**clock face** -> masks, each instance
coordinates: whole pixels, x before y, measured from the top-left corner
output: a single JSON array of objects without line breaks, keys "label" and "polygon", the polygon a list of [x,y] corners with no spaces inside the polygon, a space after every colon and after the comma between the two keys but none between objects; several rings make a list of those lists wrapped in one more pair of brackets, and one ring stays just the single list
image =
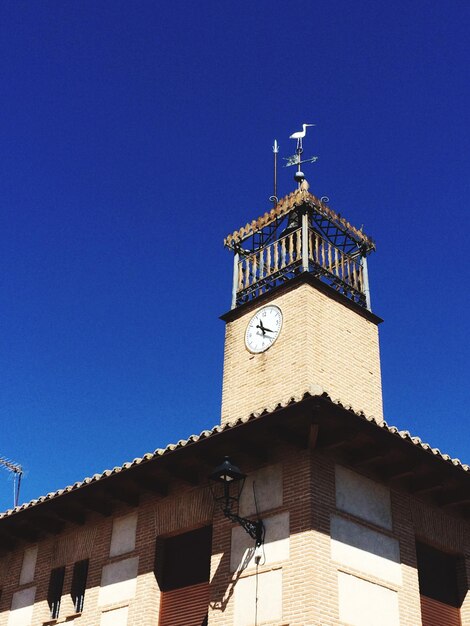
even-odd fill
[{"label": "clock face", "polygon": [[251,319],[247,327],[245,335],[245,344],[249,351],[253,353],[261,353],[268,349],[276,340],[280,333],[283,321],[281,309],[274,305],[268,305],[257,311]]}]

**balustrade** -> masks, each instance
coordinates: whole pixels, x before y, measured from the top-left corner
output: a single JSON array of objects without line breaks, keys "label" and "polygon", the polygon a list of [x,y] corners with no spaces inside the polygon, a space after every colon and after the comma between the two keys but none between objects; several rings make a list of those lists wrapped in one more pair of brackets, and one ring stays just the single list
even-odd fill
[{"label": "balustrade", "polygon": [[[270,244],[266,245],[255,253],[239,258],[237,266],[237,293],[243,292],[250,293],[262,288],[270,279],[274,280],[302,268],[302,229],[298,228]],[[350,288],[360,294],[364,294],[364,284],[363,269],[359,257],[347,254],[322,237],[319,233],[309,228],[307,237],[309,270],[330,279],[336,288],[345,292]]]}]

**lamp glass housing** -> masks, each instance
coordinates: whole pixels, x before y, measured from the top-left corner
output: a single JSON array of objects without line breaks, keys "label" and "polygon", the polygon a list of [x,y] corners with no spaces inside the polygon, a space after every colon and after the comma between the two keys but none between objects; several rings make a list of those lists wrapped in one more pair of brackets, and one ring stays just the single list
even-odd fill
[{"label": "lamp glass housing", "polygon": [[217,467],[211,475],[209,483],[214,500],[219,504],[224,514],[237,512],[238,505],[245,481],[246,475],[242,473],[238,467],[232,464],[229,458],[225,457],[223,463]]}]

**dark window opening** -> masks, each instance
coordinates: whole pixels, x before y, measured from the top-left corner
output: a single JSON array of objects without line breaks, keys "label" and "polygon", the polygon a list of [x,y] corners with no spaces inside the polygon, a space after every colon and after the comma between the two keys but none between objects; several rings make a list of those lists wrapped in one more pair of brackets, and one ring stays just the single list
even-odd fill
[{"label": "dark window opening", "polygon": [[417,541],[416,548],[419,584],[421,601],[422,626],[461,626],[460,613],[459,607],[462,603],[462,596],[459,583],[459,579],[463,570],[461,556],[446,553]]},{"label": "dark window opening", "polygon": [[88,559],[74,563],[74,565],[72,578],[71,593],[72,600],[76,614],[79,613],[83,610],[87,579],[89,563]]},{"label": "dark window opening", "polygon": [[162,600],[160,610],[159,626],[179,626],[183,623],[187,626],[207,626],[208,616],[210,561],[212,549],[212,527],[208,526],[190,532],[167,538],[158,538],[156,544],[155,567],[155,574],[162,593]]},{"label": "dark window opening", "polygon": [[212,527],[208,526],[187,533],[164,539],[157,539],[156,560],[156,574],[161,591],[167,591],[209,581],[212,537]]},{"label": "dark window opening", "polygon": [[458,608],[461,604],[458,583],[458,578],[457,574],[459,566],[459,557],[455,555],[445,553],[423,543],[417,542],[416,546],[417,554],[418,571],[420,592],[423,595]]},{"label": "dark window opening", "polygon": [[50,576],[48,595],[47,597],[50,610],[51,618],[56,620],[59,616],[61,599],[65,574],[65,567],[60,567],[52,570]]}]

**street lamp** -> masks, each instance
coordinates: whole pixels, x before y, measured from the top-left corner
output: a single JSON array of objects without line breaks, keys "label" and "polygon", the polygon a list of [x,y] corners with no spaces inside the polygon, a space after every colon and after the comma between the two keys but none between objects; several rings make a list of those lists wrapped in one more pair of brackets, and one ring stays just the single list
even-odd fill
[{"label": "street lamp", "polygon": [[246,475],[242,473],[238,467],[231,463],[229,457],[225,457],[224,461],[219,465],[209,477],[209,484],[214,501],[220,506],[225,517],[242,526],[247,533],[256,541],[256,548],[263,543],[265,530],[264,525],[261,519],[255,521],[242,517],[238,516],[238,505],[245,481]]}]

